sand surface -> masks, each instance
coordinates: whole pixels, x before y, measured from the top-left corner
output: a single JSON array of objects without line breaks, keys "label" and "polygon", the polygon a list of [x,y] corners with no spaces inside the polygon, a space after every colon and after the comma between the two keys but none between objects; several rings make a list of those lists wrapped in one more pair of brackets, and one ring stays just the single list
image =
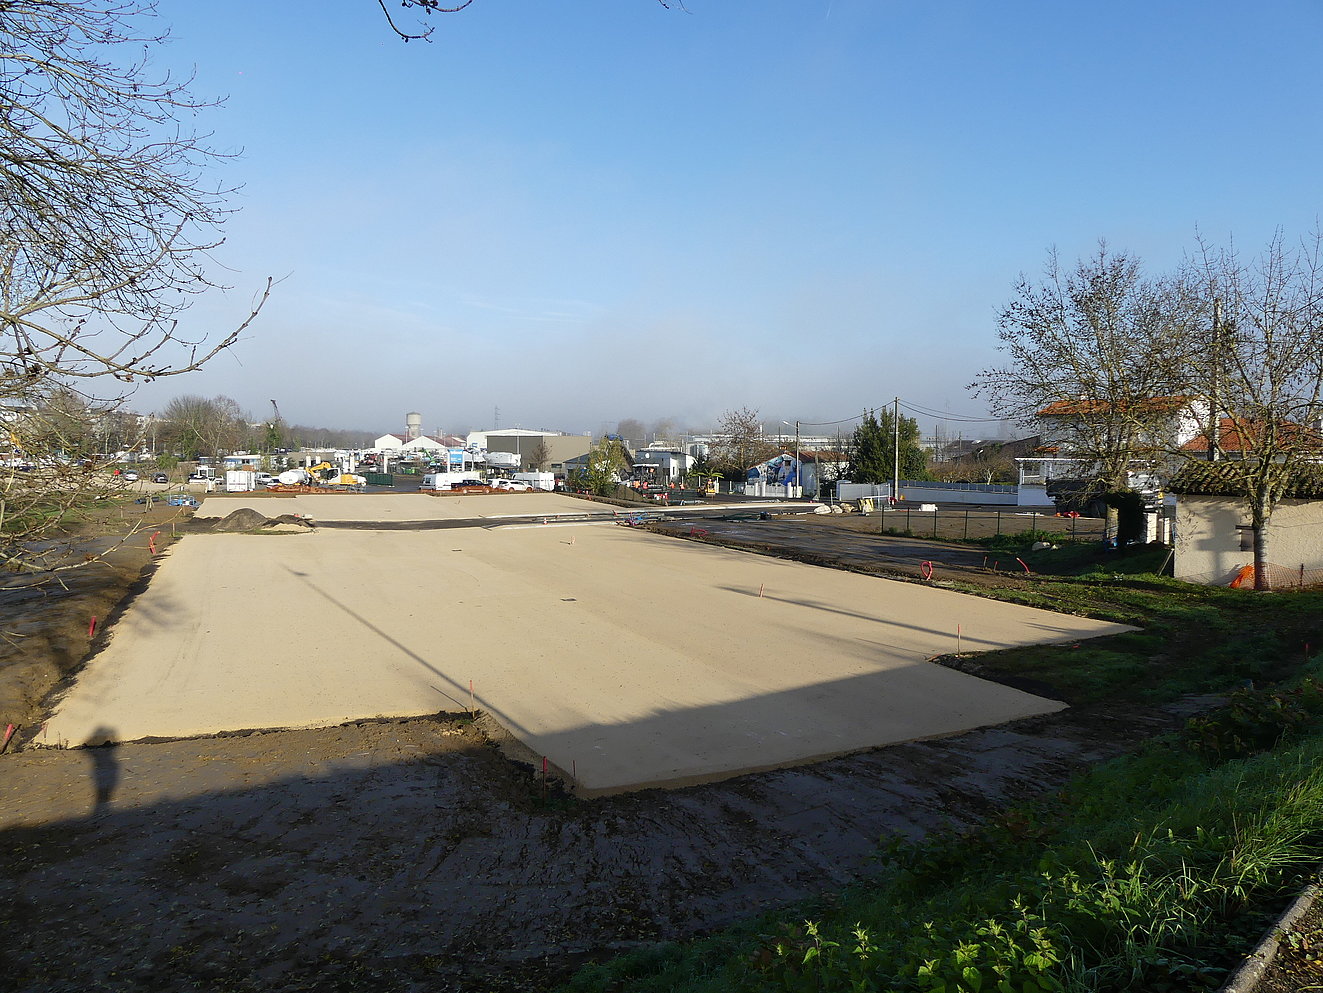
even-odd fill
[{"label": "sand surface", "polygon": [[327,726],[358,718],[462,711],[471,704],[491,714],[538,756],[546,756],[589,791],[711,777],[987,725],[1056,710],[1062,705],[924,661],[956,647],[957,623],[966,652],[1118,632],[1125,628],[905,583],[870,578],[681,541],[620,527],[598,526],[419,532],[324,531],[290,535],[191,535],[179,542],[49,719],[39,741],[48,745],[189,736],[252,728]]},{"label": "sand surface", "polygon": [[194,516],[200,518],[223,518],[239,508],[251,508],[269,517],[285,514],[300,514],[324,521],[375,521],[384,522],[475,519],[494,519],[531,515],[599,515],[607,519],[629,511],[604,503],[597,503],[557,493],[519,492],[484,494],[431,495],[415,492],[379,494],[344,493],[340,494],[213,494],[206,497]]}]

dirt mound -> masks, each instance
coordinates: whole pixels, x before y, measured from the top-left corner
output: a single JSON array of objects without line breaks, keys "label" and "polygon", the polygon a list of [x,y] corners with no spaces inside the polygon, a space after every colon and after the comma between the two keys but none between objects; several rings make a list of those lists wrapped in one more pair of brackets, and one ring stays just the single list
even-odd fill
[{"label": "dirt mound", "polygon": [[220,533],[239,533],[259,531],[270,532],[297,532],[309,530],[314,526],[312,520],[306,517],[288,514],[270,518],[251,508],[239,508],[224,518],[209,524],[198,522],[195,518],[195,523],[203,524],[204,530]]},{"label": "dirt mound", "polygon": [[285,514],[268,520],[262,529],[266,531],[288,533],[295,533],[312,530],[315,526],[312,519],[305,516]]},{"label": "dirt mound", "polygon": [[210,530],[217,532],[241,532],[255,530],[262,527],[268,523],[268,518],[259,512],[248,508],[242,508],[234,511],[224,518],[211,525]]}]

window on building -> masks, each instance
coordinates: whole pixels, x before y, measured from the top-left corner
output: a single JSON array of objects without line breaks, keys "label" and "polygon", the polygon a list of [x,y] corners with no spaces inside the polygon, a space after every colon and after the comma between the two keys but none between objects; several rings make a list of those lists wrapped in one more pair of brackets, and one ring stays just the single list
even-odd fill
[{"label": "window on building", "polygon": [[1239,547],[1241,551],[1252,551],[1254,547],[1254,528],[1250,525],[1238,525],[1237,528],[1240,538]]}]

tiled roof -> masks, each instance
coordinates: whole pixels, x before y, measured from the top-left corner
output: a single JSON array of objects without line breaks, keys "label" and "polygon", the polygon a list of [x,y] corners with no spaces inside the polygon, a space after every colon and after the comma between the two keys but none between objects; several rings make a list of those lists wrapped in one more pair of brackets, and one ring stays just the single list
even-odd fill
[{"label": "tiled roof", "polygon": [[[1255,451],[1263,443],[1255,437],[1261,433],[1261,426],[1255,423],[1239,421],[1229,417],[1224,417],[1219,420],[1218,446],[1221,451],[1242,453]],[[1323,439],[1304,426],[1293,422],[1285,422],[1279,426],[1285,443],[1294,443],[1302,447],[1323,448]],[[1182,445],[1182,450],[1193,452],[1206,452],[1209,448],[1209,440],[1204,432]]]},{"label": "tiled roof", "polygon": [[1133,412],[1138,413],[1172,413],[1191,403],[1194,398],[1187,396],[1165,396],[1118,401],[1084,398],[1060,400],[1048,405],[1036,414],[1040,417],[1065,416],[1094,416],[1102,414]]},{"label": "tiled roof", "polygon": [[[1224,460],[1216,462],[1192,462],[1185,465],[1167,487],[1173,493],[1191,495],[1234,496],[1243,494],[1242,475],[1252,464],[1237,460]],[[1283,496],[1304,499],[1323,499],[1323,465],[1306,465],[1294,469]]]}]

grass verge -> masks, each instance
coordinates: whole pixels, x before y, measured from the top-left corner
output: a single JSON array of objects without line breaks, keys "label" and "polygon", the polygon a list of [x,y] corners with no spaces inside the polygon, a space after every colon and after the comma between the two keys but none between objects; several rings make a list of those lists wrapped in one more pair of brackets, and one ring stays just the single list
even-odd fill
[{"label": "grass verge", "polygon": [[979,833],[883,847],[877,876],[814,906],[767,918],[701,941],[657,950],[583,969],[566,988],[577,993],[626,989],[640,993],[714,993],[718,991],[929,991],[951,993],[1059,991],[1198,991],[1215,989],[1323,856],[1323,742],[1316,691],[1307,726],[1298,726],[1268,751],[1222,759],[1197,745],[1192,732],[1151,743],[1137,754],[1105,764],[1080,777],[1051,799],[1007,813]]}]

